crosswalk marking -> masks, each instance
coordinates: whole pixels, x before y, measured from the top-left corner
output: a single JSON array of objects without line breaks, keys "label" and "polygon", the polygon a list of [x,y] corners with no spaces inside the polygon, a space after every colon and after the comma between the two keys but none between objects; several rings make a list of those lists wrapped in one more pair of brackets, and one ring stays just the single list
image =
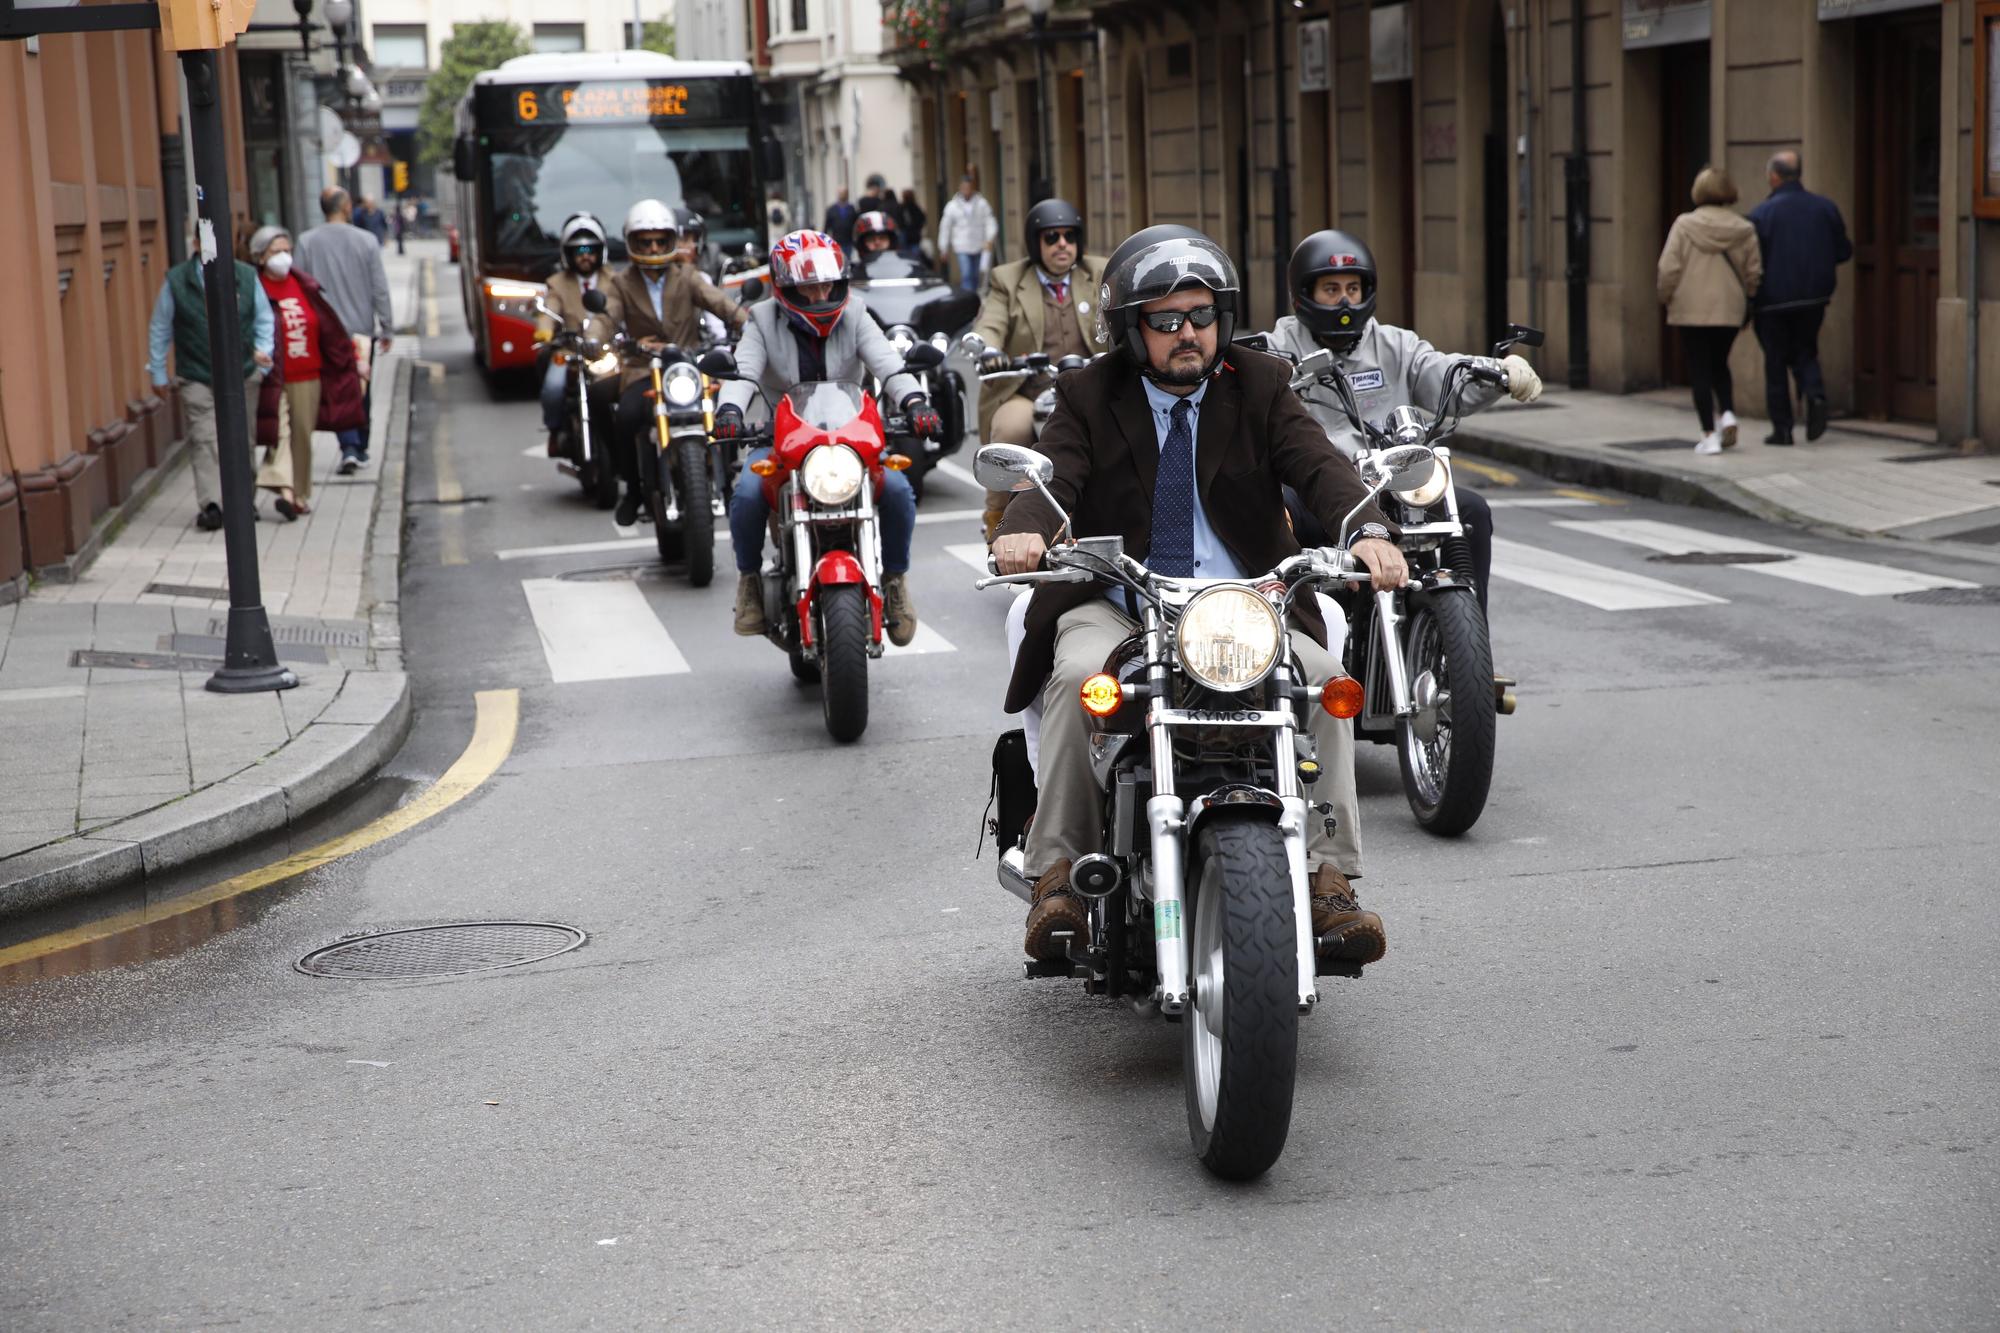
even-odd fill
[{"label": "crosswalk marking", "polygon": [[1502,538],[1495,537],[1493,576],[1609,611],[1637,610],[1726,603],[1727,599]]},{"label": "crosswalk marking", "polygon": [[973,521],[981,519],[984,513],[983,509],[961,509],[957,510],[919,510],[915,520],[918,525],[926,525],[950,522]]},{"label": "crosswalk marking", "polygon": [[1812,554],[1663,521],[1637,520],[1557,521],[1554,526],[1670,554],[1705,552],[1734,552],[1784,555],[1792,558],[1768,563],[1742,564],[1734,568],[1856,595],[1881,596],[1936,588],[1976,586],[1966,581],[1885,566],[1876,563]]},{"label": "crosswalk marking", "polygon": [[505,561],[560,555],[626,551],[653,547],[654,543],[651,538],[610,540],[504,549],[495,551],[495,558]]},{"label": "crosswalk marking", "polygon": [[634,678],[687,673],[691,668],[635,583],[625,580],[591,582],[550,579],[529,579],[521,581],[554,683]]},{"label": "crosswalk marking", "polygon": [[920,621],[915,635],[910,645],[898,646],[884,640],[884,656],[898,656],[946,653],[958,651],[955,646],[927,623]]}]

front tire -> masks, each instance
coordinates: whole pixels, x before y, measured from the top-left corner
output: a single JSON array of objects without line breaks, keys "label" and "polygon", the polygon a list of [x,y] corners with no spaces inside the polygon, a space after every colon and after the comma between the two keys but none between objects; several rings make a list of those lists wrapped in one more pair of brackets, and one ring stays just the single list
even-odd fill
[{"label": "front tire", "polygon": [[1298,939],[1289,864],[1282,833],[1272,824],[1242,820],[1208,822],[1197,835],[1186,882],[1192,887],[1190,938],[1191,999],[1184,1017],[1184,1078],[1188,1127],[1195,1152],[1206,1168],[1227,1180],[1252,1180],[1266,1172],[1281,1154],[1288,1135],[1296,1073],[1298,1006]]},{"label": "front tire", "polygon": [[836,584],[823,587],[819,594],[821,675],[824,719],[828,732],[836,741],[851,742],[862,736],[868,722],[868,650],[872,617],[868,589],[862,584]]},{"label": "front tire", "polygon": [[1413,612],[1406,640],[1406,660],[1419,706],[1418,716],[1398,720],[1398,752],[1406,796],[1419,826],[1439,836],[1458,836],[1479,820],[1489,793],[1497,740],[1496,711],[1491,651],[1485,618],[1472,594],[1453,592],[1426,598]]},{"label": "front tire", "polygon": [[711,503],[707,448],[686,440],[677,449],[676,475],[682,526],[681,539],[686,555],[690,585],[696,588],[708,587],[714,575],[714,515]]}]

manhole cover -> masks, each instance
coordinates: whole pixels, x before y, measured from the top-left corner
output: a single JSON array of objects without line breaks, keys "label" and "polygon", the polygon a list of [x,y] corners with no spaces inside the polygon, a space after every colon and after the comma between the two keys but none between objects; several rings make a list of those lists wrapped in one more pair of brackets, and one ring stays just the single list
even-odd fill
[{"label": "manhole cover", "polygon": [[1649,562],[1679,565],[1730,565],[1775,563],[1794,559],[1792,554],[1775,552],[1725,552],[1698,551],[1658,554],[1647,556]]},{"label": "manhole cover", "polygon": [[571,926],[544,922],[502,921],[454,923],[374,933],[338,942],[309,953],[294,964],[299,971],[314,976],[345,979],[399,979],[444,976],[510,967],[540,961],[580,947],[587,939],[586,933]]},{"label": "manhole cover", "polygon": [[606,581],[647,581],[669,577],[667,571],[656,559],[644,563],[590,568],[567,571],[557,574],[556,578],[561,581],[601,582]]},{"label": "manhole cover", "polygon": [[1976,586],[1972,587],[1946,587],[1896,594],[1893,600],[1924,605],[1945,606],[2000,605],[2000,586]]}]

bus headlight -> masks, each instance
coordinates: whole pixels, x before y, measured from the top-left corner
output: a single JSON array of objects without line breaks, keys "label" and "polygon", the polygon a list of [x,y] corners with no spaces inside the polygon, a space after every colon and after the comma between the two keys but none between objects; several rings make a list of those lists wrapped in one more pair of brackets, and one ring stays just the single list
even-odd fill
[{"label": "bus headlight", "polygon": [[504,280],[494,280],[484,283],[487,302],[493,313],[509,318],[526,321],[535,318],[535,302],[547,290],[542,285]]},{"label": "bus headlight", "polygon": [[861,460],[855,450],[843,445],[821,445],[807,454],[800,472],[802,484],[810,497],[817,503],[831,507],[844,506],[852,500],[859,490],[863,476]]},{"label": "bus headlight", "polygon": [[1275,666],[1283,637],[1278,613],[1267,600],[1247,587],[1224,585],[1202,592],[1192,599],[1183,611],[1175,629],[1176,646],[1181,667],[1200,685],[1221,692],[1241,692],[1261,682]]},{"label": "bus headlight", "polygon": [[667,402],[673,407],[685,409],[691,407],[699,401],[701,396],[701,375],[695,367],[685,362],[678,362],[666,368],[663,374],[663,387]]}]

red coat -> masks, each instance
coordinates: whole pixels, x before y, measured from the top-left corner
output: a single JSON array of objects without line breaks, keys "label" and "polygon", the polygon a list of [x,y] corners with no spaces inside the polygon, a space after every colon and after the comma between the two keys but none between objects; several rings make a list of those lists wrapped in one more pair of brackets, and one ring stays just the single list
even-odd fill
[{"label": "red coat", "polygon": [[[292,272],[313,307],[316,316],[321,364],[321,394],[315,428],[324,432],[365,428],[367,421],[365,391],[351,339],[314,279],[295,268]],[[257,411],[257,443],[265,448],[278,446],[282,361],[277,361],[266,375],[261,388]]]}]

